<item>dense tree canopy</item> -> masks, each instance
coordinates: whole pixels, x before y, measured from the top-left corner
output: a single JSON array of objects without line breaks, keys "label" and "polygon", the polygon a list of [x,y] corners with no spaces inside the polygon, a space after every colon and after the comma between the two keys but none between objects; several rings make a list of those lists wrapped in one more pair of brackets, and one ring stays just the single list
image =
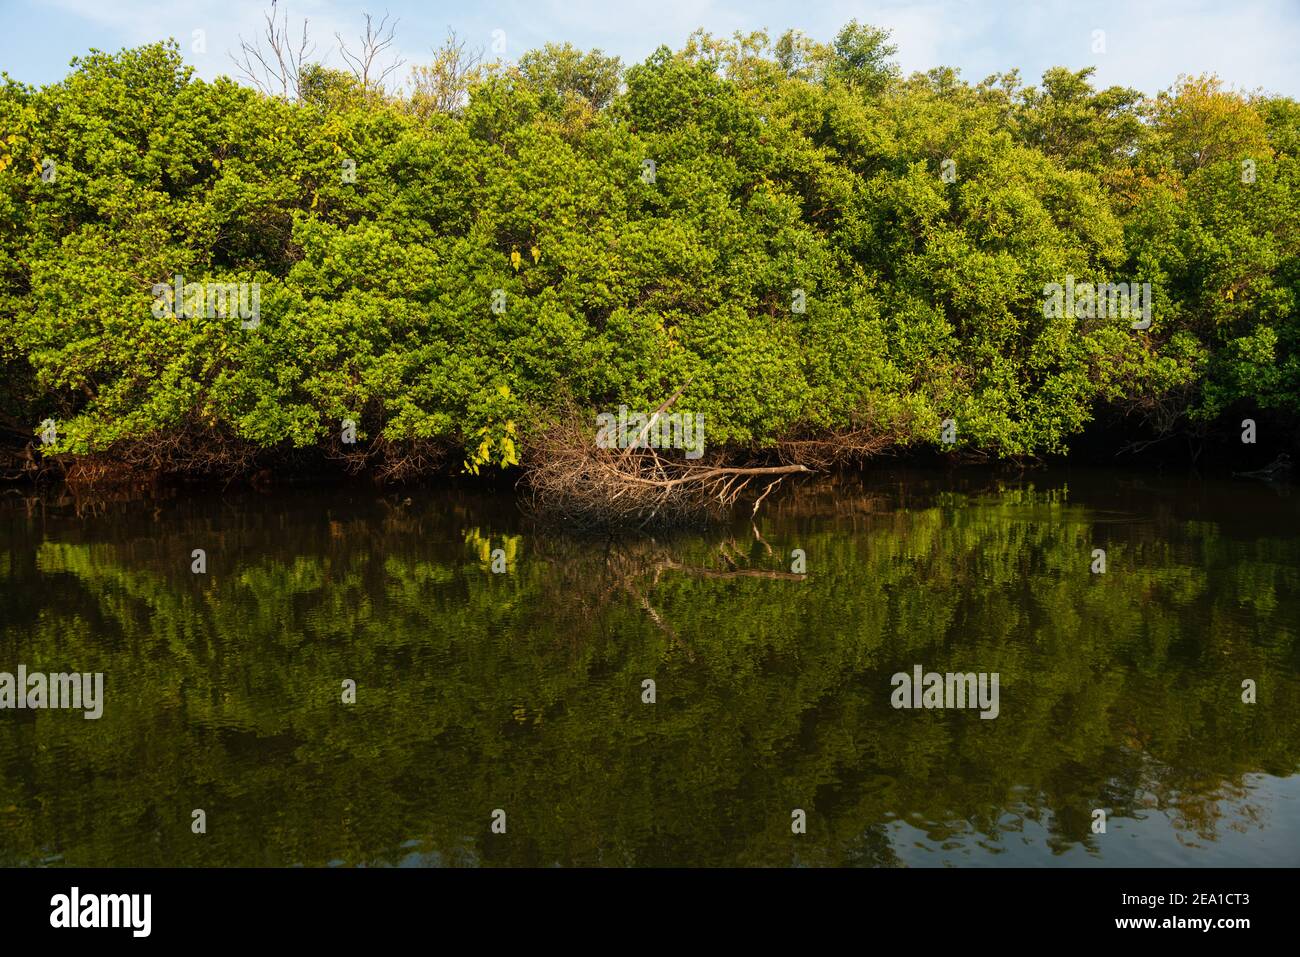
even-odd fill
[{"label": "dense tree canopy", "polygon": [[[0,411],[7,434],[31,443],[47,419],[58,429],[47,455],[148,450],[165,460],[212,447],[337,448],[342,420],[355,420],[360,449],[461,448],[468,466],[514,464],[519,442],[556,416],[626,405],[647,411],[688,381],[679,409],[705,414],[710,445],[762,448],[805,436],[871,432],[898,446],[936,443],[952,418],[959,447],[1006,457],[1060,452],[1104,408],[1144,412],[1158,425],[1214,420],[1240,405],[1300,414],[1300,327],[1297,323],[1300,104],[1227,90],[1216,78],[1183,78],[1159,96],[1092,85],[1091,71],[1049,70],[1034,88],[1013,72],[971,85],[950,68],[901,77],[886,33],[854,23],[825,45],[796,33],[718,39],[701,33],[630,68],[598,52],[551,45],[507,66],[444,53],[416,76],[411,95],[386,94],[325,66],[304,69],[296,98],[270,97],[226,79],[194,79],[173,42],[77,59],[64,82],[36,90],[8,79],[0,90]],[[1151,325],[1135,331],[1128,315],[1047,315],[1044,287],[1071,282],[1152,284]],[[258,284],[258,318],[158,308],[156,288],[179,283]]]}]

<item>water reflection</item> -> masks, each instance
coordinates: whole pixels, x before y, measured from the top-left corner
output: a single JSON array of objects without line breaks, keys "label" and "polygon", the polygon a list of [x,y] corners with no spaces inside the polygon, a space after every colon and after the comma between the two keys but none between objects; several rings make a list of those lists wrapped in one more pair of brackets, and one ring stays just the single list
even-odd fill
[{"label": "water reflection", "polygon": [[[896,472],[860,482],[843,478],[773,496],[757,521],[670,538],[582,539],[531,525],[508,498],[439,487],[385,495],[353,489],[139,498],[118,502],[8,498],[0,509],[0,670],[104,671],[106,714],[96,723],[69,712],[0,711],[0,864],[695,865],[1300,864],[1300,655],[1300,545],[1297,501],[1262,486],[1079,474],[1004,477]],[[890,676],[919,664],[928,670],[1001,674],[1001,715],[989,722],[973,711],[892,709]],[[193,808],[207,811],[208,834],[190,833]],[[1092,549],[1107,550],[1107,574],[1090,573]],[[208,574],[191,574],[191,552],[206,550]],[[1241,703],[1242,680],[1257,682],[1259,703]],[[807,812],[807,834],[790,833],[794,808]],[[489,830],[495,808],[507,811],[507,834]],[[343,680],[356,680],[356,704],[341,703]],[[1107,834],[1092,833],[1096,808],[1107,810]],[[509,571],[491,572],[494,550],[502,550]],[[795,548],[806,553],[806,575],[793,571]],[[646,678],[655,681],[655,704],[643,703]]]}]

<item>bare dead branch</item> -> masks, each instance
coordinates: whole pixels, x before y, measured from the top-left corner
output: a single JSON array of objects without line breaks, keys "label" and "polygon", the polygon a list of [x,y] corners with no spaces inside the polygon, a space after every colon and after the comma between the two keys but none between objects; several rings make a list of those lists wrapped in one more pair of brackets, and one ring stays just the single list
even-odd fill
[{"label": "bare dead branch", "polygon": [[377,24],[371,14],[365,13],[365,31],[359,39],[361,49],[356,53],[352,52],[340,34],[336,33],[341,55],[366,92],[383,92],[388,79],[405,61],[398,57],[386,64],[381,62],[395,42],[395,31],[398,19],[389,24],[389,15],[387,11]]},{"label": "bare dead branch", "polygon": [[[640,443],[646,434],[643,429],[627,449],[601,448],[595,440],[595,433],[574,413],[565,421],[530,440],[525,449],[525,484],[531,495],[531,504],[536,512],[574,527],[641,526],[695,521],[727,513],[751,487],[764,490],[760,503],[773,484],[790,475],[813,471],[800,463],[780,465],[732,465],[720,454],[703,461],[674,456]],[[682,394],[679,389],[655,414],[659,414]]]},{"label": "bare dead branch", "polygon": [[301,98],[303,70],[316,50],[308,36],[308,19],[303,20],[301,36],[295,44],[289,32],[287,10],[281,21],[277,22],[272,11],[264,13],[265,26],[263,36],[251,41],[240,38],[240,55],[231,54],[232,59],[244,77],[261,92],[269,96],[279,96],[287,100]]}]

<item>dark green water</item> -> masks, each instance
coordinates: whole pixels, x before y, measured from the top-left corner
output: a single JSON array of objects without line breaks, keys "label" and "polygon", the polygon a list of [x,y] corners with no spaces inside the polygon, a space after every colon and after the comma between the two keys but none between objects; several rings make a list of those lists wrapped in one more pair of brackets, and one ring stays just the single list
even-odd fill
[{"label": "dark green water", "polygon": [[[0,710],[0,865],[169,865],[1298,865],[1300,850],[1300,497],[1259,483],[1161,479],[1121,473],[990,475],[901,472],[808,487],[769,500],[760,519],[707,533],[616,541],[583,540],[532,526],[511,500],[448,489],[178,495],[119,503],[0,499],[0,670],[104,672],[104,717],[92,722],[73,710]],[[976,709],[904,710],[891,707],[891,674],[925,670],[1000,674],[999,717],[983,721]],[[807,576],[789,574],[794,548],[806,551]],[[1106,574],[1090,572],[1093,548],[1107,549]],[[191,573],[192,549],[207,551],[207,574]],[[207,812],[207,834],[191,833],[194,808]],[[1242,680],[1257,682],[1258,703],[1242,703]],[[794,808],[806,811],[807,833],[791,833]],[[1105,835],[1091,830],[1096,808],[1109,813]],[[493,810],[506,811],[506,834],[491,832]],[[356,704],[342,703],[344,679],[357,682]],[[504,575],[490,570],[496,548],[508,558]],[[656,703],[643,703],[643,680],[656,682]]]}]

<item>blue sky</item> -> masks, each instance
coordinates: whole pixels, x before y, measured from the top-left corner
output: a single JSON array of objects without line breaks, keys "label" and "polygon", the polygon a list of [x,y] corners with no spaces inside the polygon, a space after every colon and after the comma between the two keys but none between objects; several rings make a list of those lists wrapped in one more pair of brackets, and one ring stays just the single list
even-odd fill
[{"label": "blue sky", "polygon": [[[876,2],[765,0],[523,0],[519,2],[416,0],[276,0],[277,11],[287,9],[293,23],[307,17],[321,60],[340,66],[334,34],[356,35],[365,10],[397,17],[400,53],[409,63],[424,60],[451,27],[474,47],[491,48],[494,37],[504,39],[506,60],[549,41],[569,41],[584,48],[597,47],[631,62],[642,60],[662,42],[677,48],[697,26],[718,34],[767,28],[774,36],[790,26],[828,41],[842,24],[854,18],[893,30],[905,71],[952,64],[970,81],[1017,66],[1026,79],[1037,79],[1049,65],[1096,66],[1099,83],[1132,86],[1150,93],[1169,87],[1180,73],[1215,72],[1232,86],[1300,96],[1300,0],[1092,0],[880,0]],[[227,51],[237,49],[239,36],[254,37],[270,0],[0,0],[0,70],[33,85],[57,81],[66,74],[68,59],[92,47],[115,50],[173,36],[200,76],[237,75]],[[206,52],[194,49],[195,30],[204,30]],[[1104,52],[1094,52],[1098,31],[1104,31]]]}]

